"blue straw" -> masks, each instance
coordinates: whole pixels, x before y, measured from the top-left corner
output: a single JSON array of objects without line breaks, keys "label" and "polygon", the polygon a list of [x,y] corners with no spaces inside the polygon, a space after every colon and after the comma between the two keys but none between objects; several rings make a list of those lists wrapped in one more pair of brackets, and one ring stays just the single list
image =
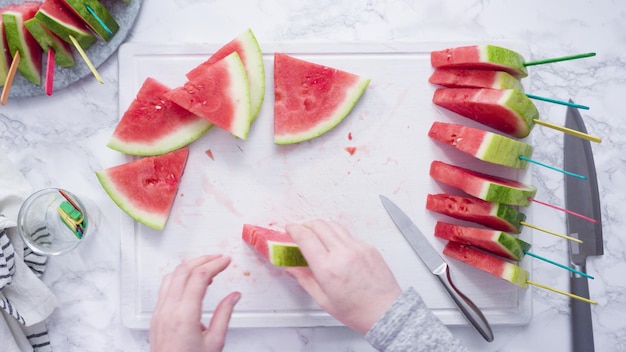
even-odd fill
[{"label": "blue straw", "polygon": [[585,176],[574,173],[554,167],[525,157],[520,155],[519,159],[539,165],[553,170],[561,172],[567,175],[579,178],[585,180],[589,179]]},{"label": "blue straw", "polygon": [[89,5],[86,5],[87,10],[91,13],[91,14],[99,23],[105,30],[108,34],[112,35],[113,34],[111,30],[108,27]]},{"label": "blue straw", "polygon": [[553,103],[572,107],[580,109],[589,110],[589,107],[582,105],[577,104],[570,102],[562,101],[549,98],[541,97],[529,94],[524,94],[529,98],[539,100],[540,100]]},{"label": "blue straw", "polygon": [[524,249],[524,253],[530,256],[544,261],[575,273],[588,278],[593,279],[594,279],[594,277],[578,270],[572,268],[555,262],[546,258],[542,257],[538,255],[525,250]]}]

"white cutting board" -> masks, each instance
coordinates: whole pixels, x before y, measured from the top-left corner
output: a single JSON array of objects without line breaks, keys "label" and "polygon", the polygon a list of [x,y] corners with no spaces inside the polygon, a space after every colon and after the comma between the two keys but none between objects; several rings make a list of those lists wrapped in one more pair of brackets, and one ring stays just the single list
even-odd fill
[{"label": "white cutting board", "polygon": [[[447,325],[466,323],[435,278],[429,273],[389,218],[379,200],[379,193],[388,196],[408,213],[440,251],[444,242],[431,236],[437,219],[459,222],[427,211],[424,203],[428,193],[460,193],[436,183],[428,175],[429,164],[435,159],[530,183],[531,173],[488,164],[428,139],[427,132],[433,121],[455,122],[485,128],[469,120],[437,107],[431,102],[434,87],[427,80],[432,71],[429,54],[433,50],[477,43],[410,43],[326,44],[260,43],[264,54],[267,86],[264,105],[246,140],[238,140],[216,126],[191,145],[189,158],[168,224],[163,231],[157,231],[135,222],[125,214],[120,217],[123,325],[133,328],[148,328],[162,276],[172,271],[181,259],[208,253],[222,253],[232,257],[232,263],[212,284],[204,301],[204,319],[208,319],[219,300],[231,291],[240,290],[243,295],[231,319],[232,327],[331,326],[341,324],[325,313],[282,269],[269,265],[241,240],[242,225],[246,223],[280,229],[288,222],[301,222],[315,218],[334,219],[344,224],[352,233],[380,250],[403,287],[414,286],[434,313]],[[281,52],[371,78],[371,84],[351,113],[341,124],[323,136],[297,145],[279,146],[273,144],[273,52]],[[119,116],[126,110],[146,77],[151,76],[172,87],[185,83],[185,73],[208,58],[220,45],[179,45],[173,46],[126,44],[119,51]],[[461,263],[449,260],[456,285],[481,308],[492,325],[527,323],[531,316],[531,292]],[[527,49],[518,43],[493,43],[509,47],[525,55]],[[525,259],[521,265],[530,271],[531,259]],[[530,242],[530,230],[525,230],[521,237]],[[348,146],[356,148],[352,155],[347,150]],[[530,217],[531,207],[523,211]]]}]

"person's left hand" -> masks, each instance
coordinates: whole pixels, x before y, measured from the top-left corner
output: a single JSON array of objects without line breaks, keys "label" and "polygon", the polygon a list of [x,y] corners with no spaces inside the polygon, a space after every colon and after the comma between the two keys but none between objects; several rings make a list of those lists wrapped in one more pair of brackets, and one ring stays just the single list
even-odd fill
[{"label": "person's left hand", "polygon": [[203,351],[219,351],[223,349],[231,315],[235,305],[242,295],[238,292],[234,292],[223,298],[215,310],[208,327],[204,326],[201,321],[202,301],[205,294],[214,277],[225,269],[230,263],[230,258],[219,255],[206,255],[183,262],[172,273],[165,276],[162,282],[155,311],[151,320],[150,343],[151,351],[156,352],[177,351],[186,352]]}]

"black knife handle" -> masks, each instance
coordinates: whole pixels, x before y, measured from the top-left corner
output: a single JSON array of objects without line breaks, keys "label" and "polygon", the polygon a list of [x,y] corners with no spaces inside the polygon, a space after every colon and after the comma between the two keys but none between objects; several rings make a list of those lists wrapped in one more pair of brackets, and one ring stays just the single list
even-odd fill
[{"label": "black knife handle", "polygon": [[[571,315],[572,347],[573,352],[594,352],[594,345],[592,321],[590,304],[576,299],[571,299]],[[589,293],[588,278],[578,275],[574,275],[570,277],[570,283],[571,293],[583,297],[589,297]]]}]

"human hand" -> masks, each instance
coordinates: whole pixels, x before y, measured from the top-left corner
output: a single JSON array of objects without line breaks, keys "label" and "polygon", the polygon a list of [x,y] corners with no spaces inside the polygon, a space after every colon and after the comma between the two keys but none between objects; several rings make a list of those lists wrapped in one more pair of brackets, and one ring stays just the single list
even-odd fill
[{"label": "human hand", "polygon": [[202,301],[205,294],[214,277],[225,269],[230,263],[230,258],[219,255],[206,255],[183,262],[171,273],[165,276],[161,285],[155,311],[151,319],[150,334],[150,347],[153,352],[166,352],[173,351],[192,352],[197,351],[208,352],[219,351],[223,349],[230,319],[234,306],[242,295],[238,292],[233,292],[222,299],[215,310],[208,327],[204,326],[201,321]]},{"label": "human hand", "polygon": [[381,254],[377,249],[351,236],[347,230],[337,223],[315,220],[301,225],[291,224],[286,226],[286,230],[300,249],[310,267],[288,267],[286,272],[296,278],[299,283],[323,309],[350,328],[364,335],[403,292]]}]

